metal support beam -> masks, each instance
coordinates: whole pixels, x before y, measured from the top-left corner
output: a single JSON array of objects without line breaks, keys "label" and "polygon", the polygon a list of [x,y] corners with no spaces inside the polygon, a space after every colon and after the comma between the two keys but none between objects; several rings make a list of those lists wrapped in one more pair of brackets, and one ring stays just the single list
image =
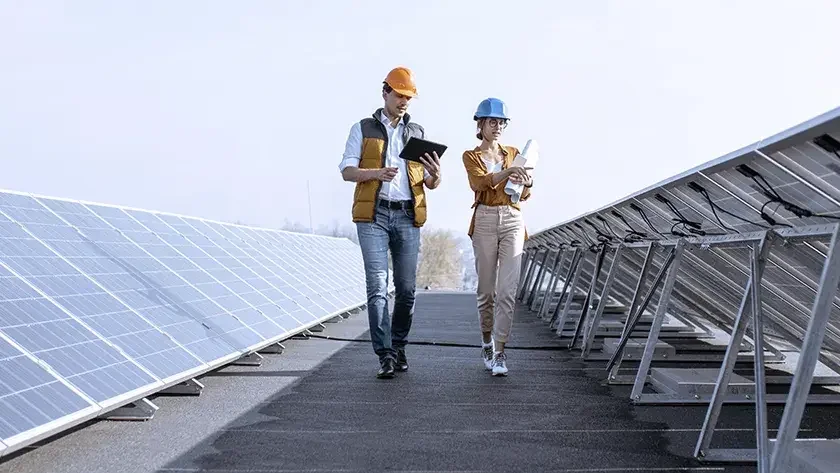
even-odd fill
[{"label": "metal support beam", "polygon": [[520,273],[518,283],[517,285],[516,298],[520,298],[520,297],[531,261],[533,250],[523,250],[523,256],[521,260]]},{"label": "metal support beam", "polygon": [[549,274],[549,268],[551,259],[553,252],[550,247],[546,252],[539,273],[532,290],[532,293],[529,299],[529,311],[535,311],[539,302],[541,299],[540,294],[540,290],[547,274]]},{"label": "metal support beam", "polygon": [[533,304],[541,282],[546,270],[546,262],[550,254],[551,250],[547,248],[540,262],[538,271],[530,288],[526,301],[525,301],[531,310],[533,310]]},{"label": "metal support beam", "polygon": [[592,300],[601,271],[608,247],[604,244],[601,248],[596,257],[596,262],[594,271],[593,271],[588,292],[583,304],[582,307],[581,313],[576,325],[575,330],[569,343],[567,348],[571,349],[574,347],[587,319]]},{"label": "metal support beam", "polygon": [[191,379],[172,386],[160,392],[160,394],[169,395],[179,395],[200,396],[205,386],[196,379]]},{"label": "metal support beam", "polygon": [[624,247],[620,244],[616,249],[610,268],[609,272],[600,296],[597,308],[590,322],[585,328],[581,356],[581,358],[586,359],[591,351],[596,332],[600,324],[608,298],[617,274],[620,270],[621,261],[623,254]]},{"label": "metal support beam", "polygon": [[840,279],[840,251],[837,246],[840,235],[840,226],[835,226],[821,276],[818,292],[815,299],[791,388],[780,425],[776,443],[772,453],[770,472],[774,473],[780,471],[782,466],[788,462],[792,453],[806,403],[823,339]]},{"label": "metal support beam", "polygon": [[[564,284],[557,304],[548,325],[553,329],[564,304],[564,298],[566,293],[570,286],[580,264],[582,252],[579,248],[574,248],[572,255],[572,259],[564,280]],[[574,291],[570,292],[568,297],[572,297]]]},{"label": "metal support beam", "polygon": [[717,381],[694,454],[697,458],[701,458],[707,455],[715,428],[731,381],[741,344],[749,325],[748,311],[752,311],[753,300],[752,295],[755,280],[760,283],[766,263],[768,254],[772,245],[772,234],[766,233],[765,239],[761,242],[755,258],[758,262],[749,278],[745,291],[742,298],[731,336],[718,377]]},{"label": "metal support beam", "polygon": [[152,419],[159,407],[146,398],[142,399],[115,409],[103,415],[102,418],[106,420],[117,421],[147,421]]},{"label": "metal support beam", "polygon": [[607,371],[612,371],[617,362],[620,360],[633,330],[640,321],[642,316],[653,297],[660,283],[663,279],[676,258],[676,247],[669,250],[664,262],[651,285],[643,301],[634,314],[628,314],[628,317],[632,317],[627,326],[625,331],[620,340],[618,346],[609,361],[607,367]]},{"label": "metal support beam", "polygon": [[[625,322],[620,340],[625,340],[624,347],[632,332],[633,317],[636,312],[643,313],[646,307],[646,303],[639,310],[639,305],[644,289],[645,283],[651,268],[651,263],[658,245],[654,242],[649,242],[647,246],[644,259],[641,267],[631,303],[626,316]],[[620,345],[608,363],[608,380],[612,381],[617,379],[622,360],[620,351],[625,350]],[[655,286],[657,282],[652,283]]]},{"label": "metal support beam", "polygon": [[639,367],[633,389],[631,395],[631,399],[636,399],[640,397],[647,379],[648,373],[659,337],[660,330],[669,304],[671,295],[679,270],[680,264],[685,247],[685,240],[679,240],[673,251],[674,256],[667,273],[653,322],[652,322],[644,353]]},{"label": "metal support beam", "polygon": [[645,257],[641,268],[631,304],[628,310],[622,335],[623,336],[631,330],[630,323],[631,323],[632,315],[636,312],[644,290],[645,283],[651,267],[651,263],[654,257],[657,247],[655,241],[648,244],[645,254]]},{"label": "metal support beam", "polygon": [[552,263],[550,277],[545,291],[538,308],[538,318],[542,319],[555,294],[556,287],[558,279],[558,274],[566,258],[566,252],[563,250],[558,250]]},{"label": "metal support beam", "polygon": [[534,250],[532,255],[526,276],[522,286],[521,291],[519,295],[519,299],[524,302],[527,295],[533,279],[534,273],[536,272],[537,262],[538,256],[543,249],[539,248]]},{"label": "metal support beam", "polygon": [[[556,325],[556,332],[558,337],[562,337],[562,333],[571,310],[571,306],[579,283],[583,267],[587,255],[584,251],[586,250],[581,250],[581,255],[578,260],[573,277],[569,286],[569,291],[565,301],[561,315],[558,317]],[[560,306],[558,303],[558,310]]]},{"label": "metal support beam", "polygon": [[761,279],[762,275],[759,271],[759,264],[763,264],[763,261],[759,261],[759,247],[753,246],[751,250],[751,307],[753,315],[754,348],[755,356],[754,373],[756,396],[757,449],[759,458],[758,465],[759,473],[769,473],[770,446],[768,434],[765,378],[764,365],[764,342],[761,291]]}]

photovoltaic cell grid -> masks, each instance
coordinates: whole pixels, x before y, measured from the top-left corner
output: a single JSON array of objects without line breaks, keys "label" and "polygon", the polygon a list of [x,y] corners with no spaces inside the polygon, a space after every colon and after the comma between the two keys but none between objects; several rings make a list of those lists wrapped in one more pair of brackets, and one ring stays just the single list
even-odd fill
[{"label": "photovoltaic cell grid", "polygon": [[9,452],[97,414],[132,401],[288,337],[312,325],[365,303],[363,266],[357,246],[348,240],[244,227],[167,214],[0,192],[0,453]]},{"label": "photovoltaic cell grid", "polygon": [[[623,246],[625,270],[616,273],[617,280],[609,299],[629,306],[648,244],[661,253],[673,248],[680,240],[687,241],[668,303],[670,308],[692,313],[732,332],[752,271],[753,247],[771,231],[773,236],[760,282],[764,332],[779,336],[803,350],[800,360],[809,360],[798,367],[792,383],[808,382],[818,352],[821,360],[836,371],[840,369],[840,303],[835,282],[840,268],[827,262],[840,225],[840,107],[799,126],[633,194],[621,200],[533,235],[525,245],[531,261],[541,262],[541,249],[556,248],[566,252],[578,247],[588,255],[576,293],[589,290],[595,254],[603,248],[611,254]],[[789,458],[800,420],[807,390],[793,390],[788,400],[772,462],[777,465]],[[609,269],[607,257],[595,290],[600,292]],[[697,451],[708,449],[708,438],[705,425]],[[816,305],[821,293],[830,294],[824,306]],[[761,455],[761,465],[771,461],[769,456]],[[567,271],[560,270],[561,282]],[[654,273],[662,264],[654,263]]]}]

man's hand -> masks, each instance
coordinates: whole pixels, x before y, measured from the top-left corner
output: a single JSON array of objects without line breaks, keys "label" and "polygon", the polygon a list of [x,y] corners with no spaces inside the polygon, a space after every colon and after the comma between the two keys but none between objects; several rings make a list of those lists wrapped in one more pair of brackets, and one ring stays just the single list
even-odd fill
[{"label": "man's hand", "polygon": [[425,180],[426,186],[430,189],[435,189],[440,185],[441,171],[439,157],[434,150],[431,156],[427,153],[419,158],[429,175]]},{"label": "man's hand", "polygon": [[394,167],[384,167],[386,168],[379,169],[376,174],[376,179],[383,182],[389,182],[393,180],[396,176],[398,172],[398,168]]},{"label": "man's hand", "polygon": [[390,182],[395,178],[398,172],[398,168],[394,167],[388,167],[380,169],[360,169],[357,167],[347,167],[342,172],[342,176],[345,181],[359,183],[377,180],[384,182]]},{"label": "man's hand", "polygon": [[430,176],[433,181],[437,181],[440,177],[440,164],[439,157],[434,150],[431,156],[426,152],[425,155],[420,157],[420,160],[428,172]]}]

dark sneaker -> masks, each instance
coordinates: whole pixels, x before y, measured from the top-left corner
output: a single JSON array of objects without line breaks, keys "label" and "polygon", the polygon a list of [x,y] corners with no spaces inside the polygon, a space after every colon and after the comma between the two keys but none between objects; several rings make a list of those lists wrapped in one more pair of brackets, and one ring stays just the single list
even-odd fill
[{"label": "dark sneaker", "polygon": [[398,349],[397,351],[396,368],[395,366],[396,371],[404,372],[408,370],[408,363],[405,351],[405,349]]},{"label": "dark sneaker", "polygon": [[381,366],[377,374],[377,378],[384,379],[389,379],[394,377],[395,371],[394,360],[391,358],[386,358],[381,361]]}]

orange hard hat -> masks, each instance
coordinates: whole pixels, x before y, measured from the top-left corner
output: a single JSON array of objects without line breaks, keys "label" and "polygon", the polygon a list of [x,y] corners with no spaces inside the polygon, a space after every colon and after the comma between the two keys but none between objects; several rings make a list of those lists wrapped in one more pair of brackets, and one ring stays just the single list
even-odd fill
[{"label": "orange hard hat", "polygon": [[398,93],[406,96],[413,97],[417,95],[417,91],[413,74],[410,69],[403,67],[396,67],[389,72],[384,81],[387,84]]}]

